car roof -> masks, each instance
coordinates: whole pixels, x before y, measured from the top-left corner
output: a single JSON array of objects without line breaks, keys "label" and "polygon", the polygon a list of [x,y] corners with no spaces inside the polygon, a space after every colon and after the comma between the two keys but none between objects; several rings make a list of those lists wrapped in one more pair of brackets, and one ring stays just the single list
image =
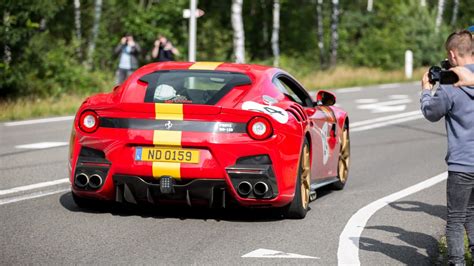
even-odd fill
[{"label": "car roof", "polygon": [[273,67],[272,67],[255,64],[242,64],[222,62],[176,62],[168,62],[152,63],[144,66],[136,71],[142,74],[144,74],[153,72],[157,71],[168,70],[199,70],[218,71],[222,71],[243,73],[257,78],[261,75],[266,72],[273,72],[279,70]]}]

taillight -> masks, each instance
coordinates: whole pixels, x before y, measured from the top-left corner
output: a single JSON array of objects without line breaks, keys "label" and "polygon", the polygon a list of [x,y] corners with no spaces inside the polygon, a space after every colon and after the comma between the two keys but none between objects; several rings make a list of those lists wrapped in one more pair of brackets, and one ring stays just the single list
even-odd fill
[{"label": "taillight", "polygon": [[254,117],[248,122],[247,127],[247,133],[254,139],[259,140],[263,140],[268,138],[273,134],[273,130],[271,126],[271,124],[269,120],[263,117]]},{"label": "taillight", "polygon": [[81,114],[79,121],[79,128],[83,131],[87,133],[92,133],[96,131],[98,129],[99,125],[99,117],[95,112],[91,111],[86,111]]}]

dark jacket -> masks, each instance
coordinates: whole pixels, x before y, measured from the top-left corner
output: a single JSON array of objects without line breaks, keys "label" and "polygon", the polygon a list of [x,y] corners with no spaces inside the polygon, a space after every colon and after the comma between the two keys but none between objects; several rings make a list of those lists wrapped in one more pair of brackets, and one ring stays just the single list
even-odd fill
[{"label": "dark jacket", "polygon": [[[448,150],[446,158],[449,171],[474,173],[474,90],[470,87],[455,87],[451,85],[441,85],[433,96],[428,90],[423,90],[421,98],[421,109],[425,118],[432,122],[439,121],[443,116],[445,119],[448,141]],[[474,73],[474,64],[470,64],[464,66]]]},{"label": "dark jacket", "polygon": [[[138,67],[138,61],[137,57],[141,51],[141,49],[140,47],[136,42],[134,48],[133,46],[130,52],[131,62],[131,69],[137,69]],[[115,54],[116,56],[120,56],[122,52],[126,47],[128,45],[124,44],[120,44],[116,46],[115,50]]]}]

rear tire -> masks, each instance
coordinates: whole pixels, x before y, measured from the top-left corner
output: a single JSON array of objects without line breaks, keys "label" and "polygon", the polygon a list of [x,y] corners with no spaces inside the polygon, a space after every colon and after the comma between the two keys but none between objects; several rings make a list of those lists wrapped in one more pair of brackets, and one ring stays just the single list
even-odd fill
[{"label": "rear tire", "polygon": [[342,190],[344,187],[347,181],[349,173],[350,155],[350,141],[348,125],[346,123],[341,137],[341,144],[339,156],[338,167],[338,181],[332,184],[332,188],[336,190]]},{"label": "rear tire", "polygon": [[296,179],[295,194],[293,200],[290,204],[285,207],[284,212],[284,217],[292,219],[303,219],[306,215],[309,208],[310,196],[311,172],[310,165],[310,152],[309,143],[306,138],[303,147],[300,158],[300,162],[298,168],[298,175]]}]

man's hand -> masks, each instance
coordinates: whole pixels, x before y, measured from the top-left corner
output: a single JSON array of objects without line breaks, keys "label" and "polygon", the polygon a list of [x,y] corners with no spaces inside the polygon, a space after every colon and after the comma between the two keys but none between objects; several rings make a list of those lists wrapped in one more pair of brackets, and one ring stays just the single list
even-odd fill
[{"label": "man's hand", "polygon": [[423,75],[421,83],[423,91],[424,90],[432,90],[433,88],[433,83],[432,85],[429,81],[428,74],[428,72],[424,72],[426,73]]},{"label": "man's hand", "polygon": [[458,66],[450,69],[451,70],[456,73],[459,78],[459,80],[458,82],[453,85],[455,86],[474,86],[474,73],[473,73],[468,69],[467,68]]},{"label": "man's hand", "polygon": [[126,44],[127,40],[127,38],[126,37],[122,37],[120,42],[121,42],[122,45]]},{"label": "man's hand", "polygon": [[130,35],[127,39],[128,43],[127,41],[128,46],[133,47],[135,46],[134,38],[131,36]]}]

